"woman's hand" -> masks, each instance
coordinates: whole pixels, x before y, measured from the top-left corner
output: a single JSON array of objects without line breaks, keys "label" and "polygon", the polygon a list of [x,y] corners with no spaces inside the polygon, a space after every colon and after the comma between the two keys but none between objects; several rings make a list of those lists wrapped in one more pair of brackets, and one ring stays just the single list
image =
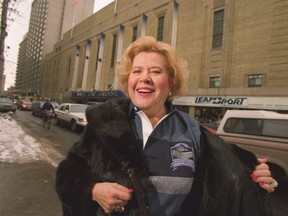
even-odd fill
[{"label": "woman's hand", "polygon": [[255,169],[251,175],[252,180],[259,183],[259,185],[269,193],[273,192],[278,185],[277,181],[271,177],[271,173],[269,169],[269,166],[266,164],[268,160],[268,158],[262,158],[257,160],[261,163],[255,167]]},{"label": "woman's hand", "polygon": [[121,212],[125,210],[125,206],[132,197],[133,189],[130,189],[116,183],[113,183],[105,182],[103,183],[96,183],[93,188],[92,191],[92,199],[98,203],[103,209],[105,213],[118,212],[116,211]]}]

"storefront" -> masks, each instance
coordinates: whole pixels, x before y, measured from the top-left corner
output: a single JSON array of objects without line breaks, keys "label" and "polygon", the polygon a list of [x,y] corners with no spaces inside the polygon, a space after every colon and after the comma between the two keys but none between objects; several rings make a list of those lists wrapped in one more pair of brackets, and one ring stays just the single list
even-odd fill
[{"label": "storefront", "polygon": [[247,109],[268,110],[272,110],[278,112],[284,113],[288,113],[288,97],[247,97],[231,96],[227,97],[217,96],[184,96],[173,99],[173,104],[182,110],[188,113],[193,116],[201,122],[209,122],[221,119],[227,109]]}]

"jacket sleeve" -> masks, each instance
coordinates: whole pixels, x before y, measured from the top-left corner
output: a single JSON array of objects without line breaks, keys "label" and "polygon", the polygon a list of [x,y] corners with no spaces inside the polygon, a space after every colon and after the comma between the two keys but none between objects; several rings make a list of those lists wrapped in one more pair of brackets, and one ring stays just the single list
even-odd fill
[{"label": "jacket sleeve", "polygon": [[96,182],[100,182],[96,174],[92,174],[90,166],[91,158],[91,149],[92,141],[90,137],[92,132],[87,128],[85,128],[80,141],[74,144],[74,145],[68,153],[67,157],[58,165],[56,172],[56,191],[62,203],[63,207],[64,215],[90,215],[89,212],[96,212],[96,210],[99,206],[96,202],[92,200],[92,196],[91,192],[92,188]]},{"label": "jacket sleeve", "polygon": [[272,216],[271,203],[270,204],[269,194],[263,189],[259,187],[257,183],[253,182],[250,176],[251,171],[254,170],[257,160],[253,154],[233,145],[227,143],[219,137],[208,132],[205,128],[201,128],[201,142],[203,150],[197,166],[195,177],[190,198],[190,204],[194,211],[193,215],[210,216],[214,215],[221,216]]}]

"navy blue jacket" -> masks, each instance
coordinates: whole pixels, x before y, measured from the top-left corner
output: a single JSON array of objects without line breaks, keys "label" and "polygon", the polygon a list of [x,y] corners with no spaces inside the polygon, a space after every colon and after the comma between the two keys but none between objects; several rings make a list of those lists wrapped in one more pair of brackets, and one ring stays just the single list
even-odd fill
[{"label": "navy blue jacket", "polygon": [[54,108],[52,104],[49,102],[45,102],[42,107],[42,108],[44,111],[48,111],[52,110],[54,113]]}]

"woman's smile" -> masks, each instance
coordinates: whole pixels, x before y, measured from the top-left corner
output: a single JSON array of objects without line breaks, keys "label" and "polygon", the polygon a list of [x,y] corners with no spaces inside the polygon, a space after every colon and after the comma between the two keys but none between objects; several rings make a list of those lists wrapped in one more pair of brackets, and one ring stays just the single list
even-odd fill
[{"label": "woman's smile", "polygon": [[170,91],[169,84],[169,79],[166,64],[167,66],[167,62],[163,55],[154,52],[142,52],[134,57],[132,68],[129,76],[128,83],[128,93],[135,106],[143,110],[154,110],[163,108],[168,95]]}]

